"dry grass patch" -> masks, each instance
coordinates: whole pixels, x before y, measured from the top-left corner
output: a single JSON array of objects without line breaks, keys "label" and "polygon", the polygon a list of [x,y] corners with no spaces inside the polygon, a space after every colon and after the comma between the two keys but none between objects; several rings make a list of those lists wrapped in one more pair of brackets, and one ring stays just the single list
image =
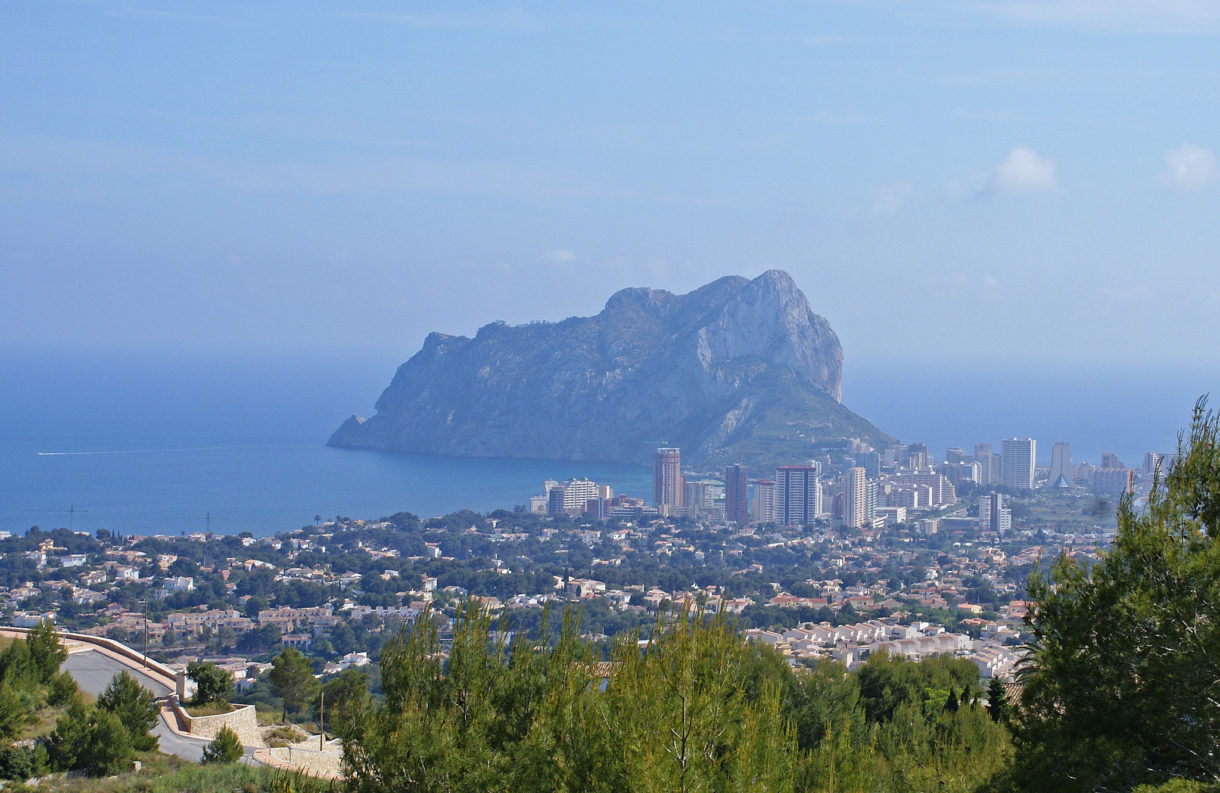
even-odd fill
[{"label": "dry grass patch", "polygon": [[308,733],[294,725],[281,725],[263,731],[263,738],[266,745],[271,748],[286,747],[300,742],[310,737]]},{"label": "dry grass patch", "polygon": [[201,705],[189,705],[185,707],[186,712],[193,717],[210,716],[230,713],[234,710],[233,706],[226,702],[212,702]]},{"label": "dry grass patch", "polygon": [[44,777],[35,787],[9,782],[4,791],[25,791],[41,793],[244,793],[339,793],[342,785],[305,777],[301,774],[276,770],[261,766],[248,766],[240,763],[201,765],[154,753],[141,754],[138,758],[143,764],[142,770],[106,778],[68,778],[61,774]]}]

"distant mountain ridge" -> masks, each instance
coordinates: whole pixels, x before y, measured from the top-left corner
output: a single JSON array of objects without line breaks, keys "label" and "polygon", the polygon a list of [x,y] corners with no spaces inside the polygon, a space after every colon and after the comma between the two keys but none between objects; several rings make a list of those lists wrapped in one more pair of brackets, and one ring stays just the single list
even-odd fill
[{"label": "distant mountain ridge", "polygon": [[889,437],[840,404],[843,351],[827,320],[813,313],[806,298],[787,273],[773,269],[752,280],[735,276],[724,277],[684,295],[640,287],[615,292],[599,315],[516,326],[495,322],[480,328],[474,338],[430,333],[420,351],[401,366],[377,402],[372,418],[350,417],[331,437],[328,445],[454,456],[603,460],[644,462],[658,445],[681,446],[686,465],[719,465],[743,457],[756,467],[801,460],[855,437],[876,446]]}]

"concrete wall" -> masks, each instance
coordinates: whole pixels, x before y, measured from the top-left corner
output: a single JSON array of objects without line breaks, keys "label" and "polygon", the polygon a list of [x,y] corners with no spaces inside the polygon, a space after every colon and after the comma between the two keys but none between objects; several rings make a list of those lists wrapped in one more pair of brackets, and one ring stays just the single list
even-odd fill
[{"label": "concrete wall", "polygon": [[266,750],[272,765],[302,772],[310,776],[333,779],[342,779],[342,743],[336,739],[326,742],[324,750],[319,750],[317,737],[286,747],[279,747]]},{"label": "concrete wall", "polygon": [[173,707],[186,731],[193,736],[207,740],[213,740],[219,732],[222,726],[227,726],[235,733],[244,746],[263,747],[263,743],[257,721],[254,705],[233,705],[234,709],[228,713],[205,716],[192,716],[174,700]]},{"label": "concrete wall", "polygon": [[[57,629],[58,635],[63,639],[70,639],[81,643],[90,644],[105,649],[122,657],[147,670],[151,670],[169,679],[173,684],[179,699],[184,699],[192,693],[193,682],[186,679],[184,671],[175,670],[139,653],[124,644],[108,638],[70,632]],[[3,630],[29,634],[30,628],[4,627]]]}]

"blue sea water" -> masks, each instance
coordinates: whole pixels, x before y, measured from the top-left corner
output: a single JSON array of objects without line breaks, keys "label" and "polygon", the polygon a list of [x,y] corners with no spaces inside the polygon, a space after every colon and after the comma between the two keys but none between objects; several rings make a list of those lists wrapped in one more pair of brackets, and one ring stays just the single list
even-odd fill
[{"label": "blue sea water", "polygon": [[[311,523],[315,515],[373,518],[404,510],[427,516],[468,508],[483,511],[525,503],[547,478],[586,476],[634,496],[649,497],[650,470],[637,465],[526,460],[460,459],[326,448],[325,439],[351,412],[372,413],[372,403],[391,377],[397,361],[383,357],[326,356],[223,356],[42,350],[0,353],[0,531],[23,532],[32,525],[116,530],[126,533],[178,533],[210,528],[215,532],[269,534]],[[951,444],[972,450],[974,443],[1015,435],[1036,437],[1043,463],[1054,440],[1072,441],[1074,460],[1096,460],[1105,450],[1136,466],[1146,450],[1171,450],[1196,398],[1220,381],[1214,372],[1188,368],[1129,371],[1025,366],[938,368],[861,363],[846,370],[843,402],[901,440],[926,442],[937,456]]]},{"label": "blue sea water", "polygon": [[514,507],[541,491],[543,480],[586,476],[636,496],[650,495],[651,470],[635,465],[524,460],[461,459],[326,448],[325,439],[352,411],[371,415],[373,402],[392,376],[395,364],[382,359],[323,356],[231,357],[50,353],[44,352],[0,355],[0,530],[14,532],[73,524],[77,530],[113,529],[125,533],[175,533],[202,530],[209,525],[215,532],[269,534],[311,524],[315,515],[374,518],[404,510],[427,516],[469,508],[481,511]]}]

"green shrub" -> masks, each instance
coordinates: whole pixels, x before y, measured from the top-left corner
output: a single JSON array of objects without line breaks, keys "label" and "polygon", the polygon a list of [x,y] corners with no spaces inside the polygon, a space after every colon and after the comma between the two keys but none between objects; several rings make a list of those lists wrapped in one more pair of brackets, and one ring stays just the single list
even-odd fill
[{"label": "green shrub", "polygon": [[215,763],[236,763],[242,756],[244,750],[236,734],[228,726],[222,726],[215,738],[203,751],[202,763],[206,764]]},{"label": "green shrub", "polygon": [[9,745],[0,747],[0,779],[21,781],[44,774],[48,769],[48,760],[45,748],[41,744],[37,744],[32,747]]},{"label": "green shrub", "polygon": [[79,693],[79,689],[74,679],[68,673],[59,673],[52,677],[48,689],[47,703],[52,707],[56,707],[68,704]]},{"label": "green shrub", "polygon": [[11,739],[17,738],[21,730],[31,717],[30,710],[20,694],[11,686],[7,680],[0,680],[0,738]]},{"label": "green shrub", "polygon": [[151,692],[139,685],[134,678],[124,670],[115,675],[107,688],[98,697],[97,706],[116,715],[128,732],[133,748],[138,751],[148,751],[156,748],[158,741],[156,737],[151,735],[150,731],[156,724],[160,709]]},{"label": "green shrub", "polygon": [[135,755],[129,733],[118,716],[102,708],[85,706],[80,700],[73,702],[63,716],[57,720],[55,729],[46,740],[48,754],[52,767],[61,771],[77,770],[96,775],[116,774],[128,766]]},{"label": "green shrub", "polygon": [[195,705],[203,705],[214,702],[226,702],[233,691],[234,687],[232,676],[228,672],[209,662],[193,662],[187,666],[187,674],[190,679],[195,682],[195,693],[191,703]]}]

